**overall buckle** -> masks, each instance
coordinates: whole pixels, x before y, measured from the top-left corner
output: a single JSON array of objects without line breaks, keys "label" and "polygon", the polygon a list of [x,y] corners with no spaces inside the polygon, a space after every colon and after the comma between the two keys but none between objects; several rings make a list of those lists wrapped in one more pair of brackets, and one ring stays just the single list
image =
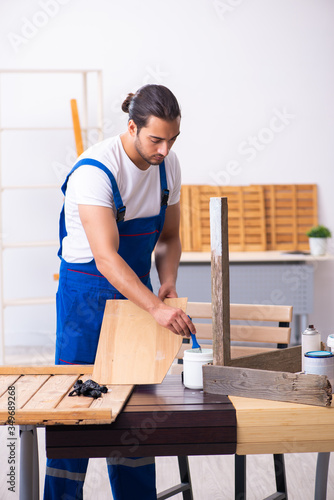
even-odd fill
[{"label": "overall buckle", "polygon": [[127,207],[123,206],[117,209],[116,221],[119,222],[123,221],[125,216],[126,208]]},{"label": "overall buckle", "polygon": [[168,204],[169,192],[169,190],[168,189],[164,189],[162,192],[161,199],[161,206],[164,206]]}]

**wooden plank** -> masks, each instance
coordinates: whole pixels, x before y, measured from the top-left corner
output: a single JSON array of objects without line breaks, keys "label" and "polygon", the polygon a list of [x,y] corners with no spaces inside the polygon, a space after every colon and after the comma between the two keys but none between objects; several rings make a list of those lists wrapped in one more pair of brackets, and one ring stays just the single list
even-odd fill
[{"label": "wooden plank", "polygon": [[254,347],[252,346],[233,345],[232,347],[231,345],[231,354],[232,360],[249,357],[268,352],[272,352],[277,350],[277,348]]},{"label": "wooden plank", "polygon": [[[14,384],[15,388],[15,394],[16,412],[26,404],[40,388],[48,379],[51,375],[24,375],[19,378]],[[8,398],[7,393],[3,393],[5,394],[0,398],[0,410],[7,410],[8,406]]]},{"label": "wooden plank", "polygon": [[[203,418],[206,418],[217,411],[217,404],[201,404],[198,403],[194,404],[187,404],[186,406],[182,404],[164,405],[155,405],[155,404],[144,406],[146,407],[138,406],[125,407],[125,411],[128,413],[139,412],[143,412],[144,410],[151,411],[156,411],[167,412],[169,419],[169,413],[175,413],[180,412],[184,414],[186,419],[191,422],[191,418],[198,416],[198,412],[207,412]],[[208,421],[204,421],[203,425],[208,425]],[[194,413],[190,418],[189,413]],[[222,416],[220,414],[220,419]],[[225,412],[224,417],[225,419]]]},{"label": "wooden plank", "polygon": [[[334,415],[334,404],[330,408],[307,405],[308,406],[298,403],[285,402],[252,398],[247,398],[235,396],[229,396],[230,399],[238,414],[238,423],[243,427],[278,427],[284,425],[288,426],[293,425],[303,427],[310,425],[318,425],[318,433],[328,432],[328,427],[331,426],[331,435],[328,437],[334,439],[334,428],[332,427]],[[325,439],[325,434],[323,434],[321,439]]]},{"label": "wooden plank", "polygon": [[[151,315],[130,301],[118,300],[108,300],[106,306],[100,336],[92,378],[97,382],[104,384],[126,385],[156,383],[161,383],[168,371],[182,343],[182,337],[175,334],[159,325]],[[186,310],[187,298],[166,299],[166,304]]]},{"label": "wooden plank", "polygon": [[180,228],[181,242],[183,251],[192,251],[191,230],[192,226],[191,225],[191,197],[190,186],[184,185],[181,188],[181,209]]},{"label": "wooden plank", "polygon": [[[225,426],[225,422],[222,426],[201,426],[197,427],[195,423],[190,427],[181,427],[178,425],[171,427],[167,418],[163,419],[165,425],[161,426],[153,414],[138,414],[136,425],[132,425],[128,432],[111,426],[107,429],[97,429],[92,432],[88,432],[84,440],[80,432],[73,432],[71,438],[71,445],[78,447],[85,446],[103,446],[108,445],[114,448],[131,443],[130,436],[138,438],[138,433],[143,436],[142,442],[143,446],[150,445],[176,444],[183,445],[188,444],[207,445],[209,441],[210,443],[226,442],[224,443],[233,442],[235,438],[233,426]],[[69,434],[64,428],[64,432],[59,432],[57,438],[57,446],[68,446]],[[223,418],[223,412],[221,412],[221,418]]]},{"label": "wooden plank", "polygon": [[[107,408],[99,409],[81,409],[61,410],[56,408],[54,409],[44,409],[18,410],[15,415],[15,425],[23,425],[27,424],[38,423],[47,425],[48,420],[59,423],[65,424],[69,421],[90,420],[98,423],[100,419],[111,423],[114,419],[112,415],[112,410]],[[8,422],[8,414],[7,410],[0,409],[0,422]]]},{"label": "wooden plank", "polygon": [[254,355],[246,356],[242,358],[237,358],[230,361],[229,366],[238,367],[251,368],[265,370],[263,375],[266,376],[267,370],[295,373],[301,371],[301,346],[297,346],[285,349],[277,349],[272,351]]},{"label": "wooden plank", "polygon": [[258,321],[269,321],[292,322],[292,313],[293,309],[292,306],[266,305],[258,304],[230,304],[230,311],[231,319],[235,320]]},{"label": "wooden plank", "polygon": [[[246,247],[245,234],[245,223],[244,202],[242,194],[242,189],[238,188],[239,201],[240,213],[239,221],[240,237],[240,247],[241,251],[245,251]],[[226,229],[228,227],[227,223],[226,225]],[[227,216],[228,218],[228,213]]]},{"label": "wooden plank", "polygon": [[[123,385],[121,386],[113,385],[108,387],[108,393],[104,394],[102,398],[94,399],[90,407],[98,409],[111,407],[114,419],[117,417],[124,407],[132,393],[134,386],[132,385]],[[86,424],[90,424],[89,420],[87,420]]]},{"label": "wooden plank", "polygon": [[54,375],[49,378],[45,383],[24,406],[24,410],[37,409],[43,409],[43,408],[48,410],[56,407],[63,398],[66,393],[71,389],[78,378],[78,375]]},{"label": "wooden plank", "polygon": [[6,392],[7,392],[8,387],[15,383],[15,382],[19,377],[19,375],[0,375],[0,397]]},{"label": "wooden plank", "polygon": [[285,327],[279,327],[240,325],[231,325],[231,340],[234,341],[249,342],[253,342],[283,344],[289,344],[290,340],[291,328]]},{"label": "wooden plank", "polygon": [[[332,452],[334,448],[334,440],[325,439],[324,441],[308,441],[298,440],[294,439],[288,442],[283,439],[279,442],[273,443],[272,442],[266,443],[237,443],[236,453],[240,455],[257,454],[276,454],[293,453]],[[303,429],[304,432],[307,432],[307,429]]]},{"label": "wooden plank", "polygon": [[[255,427],[250,427],[244,431],[240,429],[240,435],[238,437],[241,441],[247,439],[247,444],[257,443],[260,441],[275,443],[279,443],[283,440],[289,441],[296,440],[296,436],[299,436],[299,439],[305,442],[311,442],[315,441],[315,436],[324,440],[326,439],[326,433],[327,429],[321,430],[317,424],[313,425],[307,425],[307,429],[302,429],[305,435],[301,436],[301,427],[297,422],[288,426],[284,425],[281,418],[281,422],[276,429],[272,426],[268,427],[261,424]],[[330,410],[327,407],[326,410]]]},{"label": "wooden plank", "polygon": [[229,261],[228,238],[228,219],[227,198],[211,198],[210,203],[211,246],[211,266],[212,288],[212,319],[213,341],[213,363],[216,365],[226,365],[231,361],[230,342],[230,311],[229,288]]},{"label": "wooden plank", "polygon": [[[211,455],[222,455],[235,454],[236,447],[235,443],[228,443],[224,442],[203,444],[189,443],[182,445],[178,444],[174,445],[171,440],[168,444],[148,445],[144,443],[140,442],[140,457],[165,456],[180,456]],[[128,445],[113,447],[115,446],[109,445],[98,447],[83,447],[77,448],[65,447],[61,448],[55,447],[47,447],[47,458],[77,458],[78,450],[80,453],[80,457],[93,458],[110,456],[108,455],[115,453],[120,456],[133,457],[138,457],[138,447],[132,444]]]},{"label": "wooden plank", "polygon": [[83,144],[81,130],[78,111],[76,99],[71,99],[70,104],[71,102],[71,107],[73,126],[75,139],[77,154],[79,156],[83,153],[84,149]]},{"label": "wooden plank", "polygon": [[91,406],[93,408],[101,408],[108,407],[112,404],[119,402],[126,402],[132,393],[134,386],[132,385],[108,385],[108,392],[101,398],[94,400]]},{"label": "wooden plank", "polygon": [[20,366],[2,365],[0,368],[0,375],[11,375],[15,374],[20,375],[32,375],[45,374],[49,375],[62,374],[91,374],[93,370],[93,365],[61,365],[37,366],[33,365],[29,366]]},{"label": "wooden plank", "polygon": [[[230,319],[235,320],[256,321],[291,322],[293,310],[292,306],[287,306],[255,304],[230,304]],[[201,318],[212,319],[212,307],[210,302],[187,302],[187,313],[194,318]]]},{"label": "wooden plank", "polygon": [[331,386],[326,376],[303,374],[295,374],[284,372],[267,371],[245,368],[239,368],[227,366],[220,366],[204,365],[203,368],[204,391],[209,393],[231,395],[290,402],[319,406],[330,406],[332,398]]},{"label": "wooden plank", "polygon": [[192,251],[202,251],[202,239],[201,235],[202,225],[200,222],[201,211],[200,202],[200,190],[201,186],[192,186],[191,195],[191,229],[192,247]]},{"label": "wooden plank", "polygon": [[[73,388],[74,382],[65,392],[64,390],[64,395],[57,406],[57,408],[62,410],[69,409],[89,408],[94,400],[93,398],[84,396],[67,396]],[[84,375],[85,376],[76,377],[84,382],[87,380],[91,379],[91,375]]]}]

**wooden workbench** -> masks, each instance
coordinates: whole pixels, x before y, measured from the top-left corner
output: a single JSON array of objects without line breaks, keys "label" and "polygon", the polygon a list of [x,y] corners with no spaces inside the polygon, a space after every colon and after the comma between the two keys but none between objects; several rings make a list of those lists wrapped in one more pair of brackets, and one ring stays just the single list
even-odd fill
[{"label": "wooden workbench", "polygon": [[65,397],[78,377],[89,378],[94,366],[61,366],[49,367],[0,367],[0,424],[8,423],[7,403],[8,399],[7,387],[14,384],[16,388],[17,402],[15,414],[15,424],[20,424],[21,442],[20,491],[22,485],[22,500],[37,498],[31,491],[38,491],[38,466],[36,446],[37,438],[33,445],[33,433],[37,425],[46,427],[46,451],[49,458],[96,457],[116,456],[120,457],[143,456],[178,456],[199,455],[316,452],[334,452],[334,406],[329,408],[246,398],[204,394],[202,390],[192,390],[184,388],[179,375],[167,376],[161,385],[136,386],[131,394],[132,386],[111,386],[109,392],[98,399],[79,397]]},{"label": "wooden workbench", "polygon": [[[188,390],[182,384],[180,376],[167,376],[162,385],[137,386],[114,424],[107,426],[74,427],[70,426],[48,426],[46,432],[47,455],[56,458],[63,456],[67,458],[78,456],[105,456],[116,450],[124,456],[145,456],[150,455],[163,456],[209,454],[226,454],[230,453],[247,454],[313,452],[325,452],[334,451],[334,405],[329,408],[306,405],[237,397],[229,397],[205,394],[200,390]],[[235,436],[233,426],[233,406],[235,411],[237,427]],[[236,449],[232,444],[236,438]]]}]

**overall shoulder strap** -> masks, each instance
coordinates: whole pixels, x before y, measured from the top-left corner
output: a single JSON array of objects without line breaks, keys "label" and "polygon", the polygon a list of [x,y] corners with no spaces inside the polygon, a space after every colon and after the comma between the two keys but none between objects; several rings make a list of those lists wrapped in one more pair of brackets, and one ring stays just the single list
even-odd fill
[{"label": "overall shoulder strap", "polygon": [[67,176],[65,181],[61,188],[64,195],[65,195],[67,187],[68,180],[71,174],[78,168],[82,165],[89,165],[94,166],[100,169],[106,173],[110,181],[112,188],[115,206],[117,211],[117,215],[116,218],[117,222],[121,222],[124,219],[126,208],[123,203],[116,181],[113,175],[109,169],[102,163],[94,159],[89,158],[85,158],[78,161],[74,166]]},{"label": "overall shoulder strap", "polygon": [[161,194],[161,208],[164,207],[166,208],[168,204],[169,192],[167,182],[165,165],[164,160],[159,166],[160,174]]},{"label": "overall shoulder strap", "polygon": [[[115,179],[113,175],[110,171],[105,165],[98,161],[93,159],[88,158],[84,158],[76,163],[67,176],[61,188],[64,195],[66,194],[66,191],[69,177],[74,171],[82,165],[91,165],[101,169],[106,173],[111,183],[113,194],[116,211],[116,221],[121,222],[124,220],[126,208],[123,204],[121,196]],[[61,257],[62,253],[62,242],[64,237],[67,236],[67,233],[65,221],[65,216],[64,203],[60,214],[59,225],[59,233],[60,247],[58,251],[58,256]]]}]

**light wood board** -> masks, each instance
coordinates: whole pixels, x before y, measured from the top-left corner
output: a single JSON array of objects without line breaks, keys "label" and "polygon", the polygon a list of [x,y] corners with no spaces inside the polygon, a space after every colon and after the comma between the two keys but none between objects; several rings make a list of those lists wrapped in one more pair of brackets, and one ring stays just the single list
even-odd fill
[{"label": "light wood board", "polygon": [[[151,315],[128,300],[108,300],[106,306],[99,341],[92,377],[95,381],[101,384],[157,384],[162,382],[182,344],[182,337],[173,333],[167,329],[160,326]],[[171,306],[186,310],[187,298],[182,298],[166,299],[165,303]]]},{"label": "light wood board", "polygon": [[[108,384],[108,392],[97,399],[81,396],[68,397],[68,393],[73,389],[73,385],[78,378],[84,381],[92,377],[91,372],[94,366],[88,365],[74,365],[68,366],[58,365],[49,367],[31,366],[27,367],[23,366],[0,366],[0,378],[2,394],[0,398],[0,425],[9,424],[9,401],[11,401],[11,409],[14,405],[14,425],[45,425],[64,424],[68,425],[87,424],[105,424],[113,422],[125,404],[133,389],[133,385],[112,386]],[[12,390],[8,393],[9,386],[15,386]]]},{"label": "light wood board", "polygon": [[242,454],[308,452],[316,451],[321,452],[334,451],[334,430],[333,426],[334,416],[334,406],[323,407],[294,403],[230,396],[230,399],[236,410],[238,426],[237,443],[237,453]]}]

